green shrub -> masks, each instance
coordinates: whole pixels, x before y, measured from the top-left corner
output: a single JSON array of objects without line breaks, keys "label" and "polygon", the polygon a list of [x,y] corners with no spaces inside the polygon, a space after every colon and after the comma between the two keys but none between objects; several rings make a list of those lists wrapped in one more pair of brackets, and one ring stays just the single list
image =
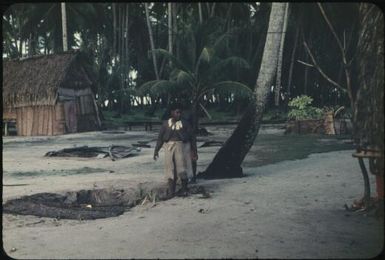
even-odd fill
[{"label": "green shrub", "polygon": [[291,119],[297,120],[314,119],[319,119],[323,117],[324,112],[322,109],[315,107],[311,106],[311,104],[313,100],[310,96],[305,95],[301,95],[301,96],[295,98],[290,101],[289,104],[290,110],[288,114],[288,118]]}]

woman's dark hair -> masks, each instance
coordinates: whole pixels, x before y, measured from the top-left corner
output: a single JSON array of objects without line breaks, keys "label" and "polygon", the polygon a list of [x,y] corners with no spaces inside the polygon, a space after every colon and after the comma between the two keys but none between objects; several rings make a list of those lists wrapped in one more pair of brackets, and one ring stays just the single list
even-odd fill
[{"label": "woman's dark hair", "polygon": [[170,112],[175,110],[178,109],[183,110],[183,108],[182,104],[178,103],[174,103],[170,105],[168,110],[170,111]]},{"label": "woman's dark hair", "polygon": [[171,111],[173,111],[177,109],[183,110],[183,108],[182,104],[178,103],[173,103],[168,106],[168,107],[164,112],[162,116],[162,120],[166,120],[170,117]]}]

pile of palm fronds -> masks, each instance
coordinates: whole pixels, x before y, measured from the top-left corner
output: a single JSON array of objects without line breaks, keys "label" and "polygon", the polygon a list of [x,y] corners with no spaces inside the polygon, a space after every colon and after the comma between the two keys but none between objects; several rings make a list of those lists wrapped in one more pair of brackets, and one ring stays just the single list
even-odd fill
[{"label": "pile of palm fronds", "polygon": [[120,146],[116,146],[112,145],[107,147],[92,147],[84,146],[71,148],[67,148],[56,151],[49,151],[44,155],[48,157],[53,157],[57,156],[62,157],[87,157],[85,158],[96,157],[101,158],[110,157],[113,161],[117,159],[125,158],[137,155],[141,150],[140,148],[136,147]]}]

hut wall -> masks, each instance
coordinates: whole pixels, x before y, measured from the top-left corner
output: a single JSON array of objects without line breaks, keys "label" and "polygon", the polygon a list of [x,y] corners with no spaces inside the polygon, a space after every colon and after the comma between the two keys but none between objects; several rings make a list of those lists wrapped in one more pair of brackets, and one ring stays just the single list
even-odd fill
[{"label": "hut wall", "polygon": [[78,109],[77,105],[76,100],[69,100],[63,102],[64,107],[64,111],[65,123],[66,132],[70,133],[74,133],[78,132],[78,120],[77,113]]},{"label": "hut wall", "polygon": [[16,122],[17,134],[21,136],[35,136],[58,135],[73,132],[89,131],[98,129],[99,125],[98,117],[96,112],[95,103],[92,95],[87,93],[84,95],[78,96],[73,100],[59,101],[55,106],[49,105],[24,106],[16,108],[14,114],[15,114]]},{"label": "hut wall", "polygon": [[[84,66],[84,59],[77,53],[67,53],[34,57],[22,60],[3,61],[3,119],[16,118],[16,126],[18,135],[28,136],[35,135],[58,135],[73,132],[94,130],[100,128],[100,121],[93,94],[91,89],[94,85],[90,77],[93,75],[88,73]],[[4,112],[9,106],[16,107],[15,112]],[[20,78],[25,78],[25,80],[20,80]]]},{"label": "hut wall", "polygon": [[7,108],[6,107],[3,111],[3,118],[4,122],[6,120],[15,120],[17,116],[16,111],[15,109]]},{"label": "hut wall", "polygon": [[95,107],[93,97],[92,95],[84,95],[76,98],[77,109],[78,115],[77,113],[78,123],[78,131],[88,131],[98,129],[99,124],[98,123],[97,113]]},{"label": "hut wall", "polygon": [[23,136],[36,136],[57,135],[65,133],[65,125],[63,104],[60,103],[54,106],[47,105],[35,106],[28,106],[20,107],[16,109],[16,120],[17,134]]},{"label": "hut wall", "polygon": [[59,102],[54,106],[53,121],[53,135],[58,135],[66,133],[66,124],[64,110],[64,104],[60,102]]},{"label": "hut wall", "polygon": [[63,87],[58,90],[59,97],[59,101],[64,103],[65,117],[67,129],[68,132],[76,132],[89,131],[98,129],[100,125],[98,113],[95,101],[90,87],[82,89],[72,89]]}]

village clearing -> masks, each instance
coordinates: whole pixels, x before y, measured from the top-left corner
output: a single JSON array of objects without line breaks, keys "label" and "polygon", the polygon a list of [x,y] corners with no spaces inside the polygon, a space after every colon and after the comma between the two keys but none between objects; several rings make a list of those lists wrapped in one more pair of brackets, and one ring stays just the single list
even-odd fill
[{"label": "village clearing", "polygon": [[[265,258],[371,258],[382,252],[384,241],[384,220],[363,212],[347,212],[344,208],[345,203],[349,205],[363,195],[363,181],[358,163],[352,156],[354,149],[347,138],[316,135],[301,136],[297,135],[284,136],[282,128],[263,126],[254,146],[243,163],[245,178],[214,180],[198,180],[198,185],[204,186],[211,196],[207,199],[199,194],[162,201],[147,200],[115,217],[91,220],[58,219],[23,215],[3,214],[3,246],[6,253],[13,258],[23,259],[88,258]],[[159,161],[154,162],[152,158],[157,130],[145,132],[138,131],[94,132],[80,133],[49,137],[3,137],[3,204],[8,200],[38,193],[49,192],[60,194],[71,191],[102,189],[133,189],[145,183],[156,185],[163,183],[163,154],[161,150]],[[109,158],[43,157],[47,152],[77,146],[98,146],[121,145],[129,146],[139,141],[149,141],[151,148],[142,148],[139,154],[133,157],[113,161]],[[232,127],[213,127],[206,128],[215,135],[198,138],[198,147],[205,141],[225,141],[232,131]],[[204,170],[211,161],[219,146],[199,148],[198,172]],[[372,177],[372,191],[376,191]]]}]

